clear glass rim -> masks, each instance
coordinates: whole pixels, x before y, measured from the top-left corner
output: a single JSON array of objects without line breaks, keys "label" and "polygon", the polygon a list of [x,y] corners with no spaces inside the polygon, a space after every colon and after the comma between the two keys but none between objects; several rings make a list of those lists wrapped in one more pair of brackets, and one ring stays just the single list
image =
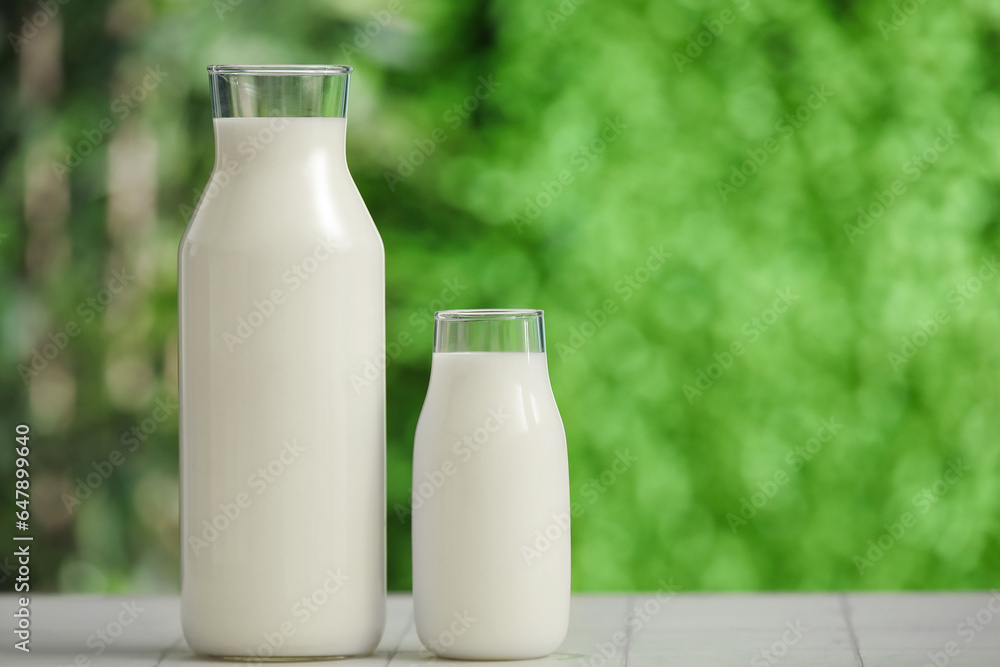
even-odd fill
[{"label": "clear glass rim", "polygon": [[447,310],[435,312],[435,321],[480,321],[503,320],[528,320],[543,317],[543,310],[537,309],[462,309],[458,310]]},{"label": "clear glass rim", "polygon": [[353,67],[345,65],[208,65],[207,72],[214,74],[236,74],[270,76],[341,76],[348,75],[353,71]]}]

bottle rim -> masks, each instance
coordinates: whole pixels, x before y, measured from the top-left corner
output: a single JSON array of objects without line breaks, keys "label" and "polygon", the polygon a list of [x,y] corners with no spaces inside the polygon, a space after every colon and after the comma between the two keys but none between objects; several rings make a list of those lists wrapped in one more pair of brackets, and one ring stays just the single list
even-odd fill
[{"label": "bottle rim", "polygon": [[262,76],[347,76],[353,71],[353,67],[345,65],[210,65],[206,68],[209,73],[214,74],[232,75],[236,74]]},{"label": "bottle rim", "polygon": [[543,317],[543,310],[537,309],[459,309],[453,310],[436,311],[434,316],[436,321],[461,322],[503,320],[528,320]]}]

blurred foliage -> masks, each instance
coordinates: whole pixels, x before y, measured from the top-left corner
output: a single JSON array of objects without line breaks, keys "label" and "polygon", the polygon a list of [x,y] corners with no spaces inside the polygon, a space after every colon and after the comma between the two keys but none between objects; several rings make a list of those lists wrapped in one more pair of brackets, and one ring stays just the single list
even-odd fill
[{"label": "blurred foliage", "polygon": [[[409,526],[392,509],[408,502],[412,436],[428,380],[431,340],[428,318],[450,285],[462,285],[449,307],[544,307],[552,380],[569,436],[573,501],[574,586],[577,590],[650,589],[671,578],[685,590],[995,588],[1000,567],[998,278],[983,267],[997,253],[1000,198],[1000,4],[981,0],[944,3],[754,0],[425,2],[365,0],[266,3],[253,0],[71,0],[67,3],[4,2],[0,51],[0,430],[12,442],[16,423],[31,424],[35,584],[53,591],[173,590],[177,585],[176,291],[176,245],[214,159],[207,63],[345,63],[353,66],[348,160],[387,246],[388,342],[399,342],[388,370],[389,575],[393,590],[410,586]],[[114,449],[124,458],[83,502],[67,508],[64,498],[112,459]],[[12,447],[0,448],[0,501],[12,508]],[[117,295],[107,291],[116,270],[129,282]],[[842,426],[833,438],[821,426],[829,419]],[[41,369],[22,379],[36,352]],[[63,332],[66,348],[45,359]]]}]

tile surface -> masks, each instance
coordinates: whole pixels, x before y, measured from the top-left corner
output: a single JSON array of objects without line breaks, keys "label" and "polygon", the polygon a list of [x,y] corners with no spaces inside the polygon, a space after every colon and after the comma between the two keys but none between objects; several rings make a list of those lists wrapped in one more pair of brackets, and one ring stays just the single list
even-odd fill
[{"label": "tile surface", "polygon": [[[520,666],[565,665],[596,667],[687,667],[739,665],[754,667],[830,666],[835,667],[1000,667],[1000,593],[716,594],[668,594],[660,593],[574,595],[569,634],[558,652],[544,659],[513,663]],[[10,594],[0,596],[0,614],[8,621],[0,654],[2,667],[168,667],[234,664],[194,656],[182,638],[177,597],[33,596],[31,654],[14,650],[10,622],[17,599]],[[411,597],[390,594],[386,630],[376,653],[365,658],[337,661],[335,665],[398,666],[438,663],[454,666],[479,664],[435,659],[420,643],[415,630]],[[96,634],[99,629],[115,628],[115,619],[133,619],[107,647]]]}]

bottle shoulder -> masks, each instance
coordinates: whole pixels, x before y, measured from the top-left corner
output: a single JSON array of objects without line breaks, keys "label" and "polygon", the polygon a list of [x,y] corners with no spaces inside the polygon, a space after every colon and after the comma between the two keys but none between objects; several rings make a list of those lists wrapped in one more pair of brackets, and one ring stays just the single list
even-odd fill
[{"label": "bottle shoulder", "polygon": [[561,430],[561,419],[551,386],[543,353],[438,353],[434,357],[431,376],[419,424],[437,430],[444,427],[465,430],[478,428],[481,421],[500,415],[514,430],[533,429],[543,425],[557,424]]},{"label": "bottle shoulder", "polygon": [[230,174],[217,165],[193,212],[180,244],[221,245],[240,247],[321,237],[337,245],[366,247],[383,253],[382,239],[354,182],[346,168],[335,176],[306,174],[293,178],[274,173],[269,177],[260,170]]}]

